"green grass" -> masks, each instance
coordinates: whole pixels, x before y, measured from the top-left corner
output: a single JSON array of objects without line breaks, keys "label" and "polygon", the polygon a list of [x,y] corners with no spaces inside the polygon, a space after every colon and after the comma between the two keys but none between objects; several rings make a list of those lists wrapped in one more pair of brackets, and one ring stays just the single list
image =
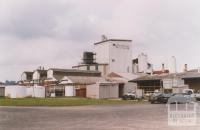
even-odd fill
[{"label": "green grass", "polygon": [[109,100],[103,99],[99,100],[97,99],[79,98],[30,98],[14,99],[4,98],[0,98],[0,106],[76,106],[93,105],[106,105],[129,104],[142,104],[145,102],[141,101],[135,101],[113,100]]}]

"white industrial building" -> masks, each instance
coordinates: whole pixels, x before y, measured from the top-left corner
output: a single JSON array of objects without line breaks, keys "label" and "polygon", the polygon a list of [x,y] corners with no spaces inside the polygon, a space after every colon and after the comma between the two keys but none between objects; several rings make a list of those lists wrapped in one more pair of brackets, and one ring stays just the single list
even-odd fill
[{"label": "white industrial building", "polygon": [[93,70],[100,71],[102,74],[102,76],[106,76],[107,74],[112,72],[125,73],[132,73],[132,40],[116,39],[107,39],[103,38],[102,41],[95,43],[94,44],[94,52],[85,52],[83,56],[83,63],[77,66],[73,66],[74,69],[85,70]]},{"label": "white industrial building", "polygon": [[108,69],[109,67],[108,73],[112,72],[127,73],[132,73],[132,62],[131,64],[132,58],[132,40],[114,39],[110,39],[106,40],[103,41],[99,42],[98,42],[94,44],[94,51],[96,55],[96,62],[101,64],[105,63],[103,64],[107,63],[109,65]]},{"label": "white industrial building", "polygon": [[120,83],[104,81],[102,82],[98,82],[95,84],[87,85],[86,92],[87,98],[103,99],[114,98],[112,99],[121,98],[121,96],[128,92],[136,91],[137,89],[136,84],[134,83],[126,83],[122,86],[121,87]]},{"label": "white industrial building", "polygon": [[153,72],[153,65],[152,64],[148,62],[148,56],[146,54],[142,53],[137,57],[139,58],[134,59],[133,62],[133,73],[139,73],[152,74]]},{"label": "white industrial building", "polygon": [[86,93],[87,91],[87,97],[90,98],[102,99],[105,98],[122,98],[122,96],[126,93],[134,91],[136,92],[137,90],[137,85],[136,83],[128,82],[129,80],[137,78],[140,75],[136,75],[131,73],[117,73],[113,72],[109,74],[108,74],[106,78],[105,77],[106,81],[97,82],[96,84],[88,85],[87,86]]},{"label": "white industrial building", "polygon": [[[47,96],[83,96],[85,97],[86,94],[84,94],[86,89],[86,87],[85,85],[93,83],[94,85],[99,78],[101,78],[101,73],[98,71],[84,70],[68,69],[50,68],[47,72],[47,78],[45,81]],[[79,91],[82,91],[80,95],[79,95]]]}]

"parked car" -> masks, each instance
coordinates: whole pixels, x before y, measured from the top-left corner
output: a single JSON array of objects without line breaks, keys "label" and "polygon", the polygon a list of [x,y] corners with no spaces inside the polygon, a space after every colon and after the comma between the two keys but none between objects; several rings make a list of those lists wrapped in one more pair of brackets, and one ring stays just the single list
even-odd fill
[{"label": "parked car", "polygon": [[159,94],[154,95],[150,98],[149,102],[150,100],[151,104],[158,103],[167,103],[169,98],[174,95],[171,93],[168,94],[162,93]]},{"label": "parked car", "polygon": [[136,92],[134,91],[130,92],[129,92],[124,95],[123,95],[122,99],[125,100],[133,100],[137,98]]},{"label": "parked car", "polygon": [[193,89],[185,89],[184,88],[183,93],[185,93],[189,95],[194,98],[196,98],[197,101],[200,101],[200,92],[199,91],[195,93]]},{"label": "parked car", "polygon": [[179,103],[179,104],[182,103],[180,104],[185,103],[196,102],[196,98],[193,97],[187,93],[180,93],[176,94],[172,96],[168,99],[168,104]]}]

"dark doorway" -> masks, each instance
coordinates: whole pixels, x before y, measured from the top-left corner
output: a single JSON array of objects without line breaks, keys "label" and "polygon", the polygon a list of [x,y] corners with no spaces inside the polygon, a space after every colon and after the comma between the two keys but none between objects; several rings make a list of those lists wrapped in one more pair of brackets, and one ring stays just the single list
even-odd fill
[{"label": "dark doorway", "polygon": [[124,84],[119,84],[119,98],[122,98],[124,94]]},{"label": "dark doorway", "polygon": [[86,88],[79,88],[81,89],[76,89],[76,96],[79,97],[86,97]]}]

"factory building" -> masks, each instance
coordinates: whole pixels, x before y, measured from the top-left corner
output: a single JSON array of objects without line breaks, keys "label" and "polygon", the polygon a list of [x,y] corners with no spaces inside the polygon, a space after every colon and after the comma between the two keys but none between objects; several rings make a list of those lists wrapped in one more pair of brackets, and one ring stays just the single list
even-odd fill
[{"label": "factory building", "polygon": [[50,68],[47,72],[47,78],[45,81],[46,91],[46,95],[47,97],[51,96],[77,96],[86,97],[86,85],[91,84],[95,84],[100,78],[101,80],[101,73],[98,71],[80,70],[70,69],[66,69]]},{"label": "factory building", "polygon": [[[185,75],[182,73],[178,73],[180,74],[169,74],[153,75],[149,75],[138,78],[130,81],[131,82],[137,83],[138,88],[143,90],[145,94],[146,93],[152,93],[156,90],[158,90],[162,92],[173,92],[177,93],[178,91],[182,89],[188,88],[188,86],[184,84],[184,80],[181,78]],[[179,90],[177,90],[178,88]]]},{"label": "factory building", "polygon": [[142,53],[137,57],[139,58],[137,58],[132,61],[133,67],[133,73],[139,73],[152,74],[153,72],[153,65],[152,64],[148,62],[148,56],[146,54]]},{"label": "factory building", "polygon": [[188,74],[184,76],[183,79],[185,83],[186,84],[190,87],[189,88],[196,90],[196,91],[200,92],[200,68],[188,71],[187,70],[187,64],[186,66],[186,70],[185,68],[186,72],[184,72]]},{"label": "factory building", "polygon": [[85,52],[83,56],[83,63],[77,66],[73,66],[72,68],[82,70],[97,70],[101,72],[102,74],[102,76],[106,76],[107,74],[112,72],[127,73],[132,73],[132,40],[116,39],[108,39],[104,37],[101,42],[94,43],[94,52]]},{"label": "factory building", "polygon": [[187,71],[180,73],[172,73],[166,74],[168,73],[157,75],[148,75],[129,81],[132,82],[137,83],[138,88],[143,89],[145,93],[152,93],[156,90],[159,90],[164,92],[168,92],[181,93],[183,89],[184,89],[188,88],[193,89],[196,91],[200,91],[200,69],[196,69],[194,70]]},{"label": "factory building", "polygon": [[129,80],[134,79],[140,76],[132,73],[121,73],[111,72],[113,73],[109,73],[105,79],[107,80],[105,81],[97,82],[96,84],[88,85],[87,88],[87,97],[90,98],[102,99],[109,98],[122,98],[123,95],[129,92],[135,91],[136,93],[137,89],[137,85],[136,83],[128,82]]}]

